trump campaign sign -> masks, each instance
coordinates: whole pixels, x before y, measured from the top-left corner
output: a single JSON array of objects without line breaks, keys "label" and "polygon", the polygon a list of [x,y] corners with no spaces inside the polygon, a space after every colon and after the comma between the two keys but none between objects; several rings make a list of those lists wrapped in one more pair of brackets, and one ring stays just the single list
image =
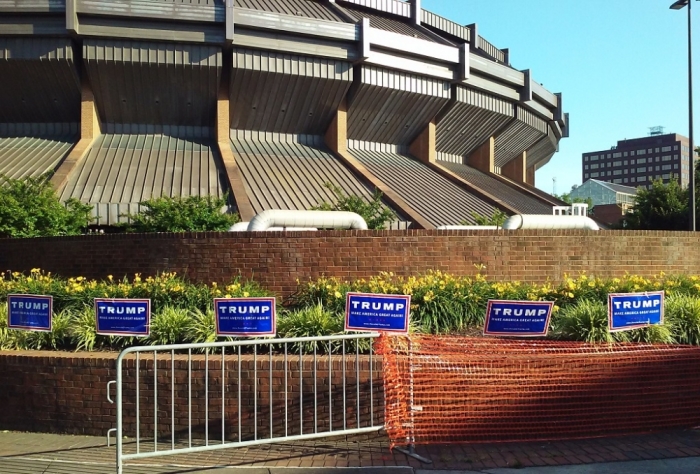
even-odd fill
[{"label": "trump campaign sign", "polygon": [[8,294],[7,298],[8,316],[8,329],[17,329],[48,332],[52,330],[52,297],[44,295]]},{"label": "trump campaign sign", "polygon": [[247,336],[276,335],[276,301],[274,297],[260,297],[258,298],[214,298],[214,304],[216,319],[216,336]]},{"label": "trump campaign sign", "polygon": [[117,299],[95,298],[94,302],[96,315],[96,333],[101,335],[124,336],[148,336],[150,333],[150,319],[151,315],[150,304],[150,299]]},{"label": "trump campaign sign", "polygon": [[525,337],[546,336],[547,334],[553,306],[553,302],[514,301],[502,300],[488,300],[487,311],[484,329],[484,335],[516,336]]},{"label": "trump campaign sign", "polygon": [[635,293],[610,293],[608,296],[608,315],[609,329],[611,332],[635,329],[652,325],[658,325],[663,324],[664,310],[664,291],[653,291],[655,292]]},{"label": "trump campaign sign", "polygon": [[407,334],[408,328],[410,305],[410,295],[395,295],[360,293],[349,292],[346,296],[346,306],[345,331],[382,331]]}]

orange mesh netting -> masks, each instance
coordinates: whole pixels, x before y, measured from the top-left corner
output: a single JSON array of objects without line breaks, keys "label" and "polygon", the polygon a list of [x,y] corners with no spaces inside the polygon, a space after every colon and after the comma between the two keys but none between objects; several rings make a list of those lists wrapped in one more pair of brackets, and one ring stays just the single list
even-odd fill
[{"label": "orange mesh netting", "polygon": [[597,345],[581,343],[438,336],[381,336],[376,350],[383,356],[385,397],[385,425],[392,445],[543,440],[630,434],[660,429],[700,426],[700,347],[688,346],[636,344]]}]

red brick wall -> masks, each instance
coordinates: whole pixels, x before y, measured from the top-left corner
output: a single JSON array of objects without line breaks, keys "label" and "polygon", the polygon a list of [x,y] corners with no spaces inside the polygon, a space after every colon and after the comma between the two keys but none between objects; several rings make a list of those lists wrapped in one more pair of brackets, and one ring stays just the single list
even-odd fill
[{"label": "red brick wall", "polygon": [[[241,402],[239,410],[238,393],[238,360],[236,356],[226,356],[224,409],[227,440],[237,439],[240,412],[242,439],[253,438],[257,412],[257,438],[269,437],[271,412],[274,436],[281,436],[285,431],[284,418],[286,409],[289,435],[299,434],[302,421],[305,433],[315,432],[314,413],[316,413],[318,431],[328,430],[332,410],[334,430],[342,426],[345,418],[348,427],[355,427],[358,411],[362,426],[381,425],[383,417],[383,387],[381,379],[381,359],[374,357],[371,385],[369,357],[361,356],[357,367],[354,354],[346,357],[346,384],[342,382],[342,356],[334,356],[330,380],[327,356],[318,356],[316,366],[317,382],[314,387],[312,355],[303,358],[303,387],[300,392],[299,356],[288,355],[287,399],[285,397],[284,356],[273,356],[272,379],[272,405],[270,401],[270,368],[268,354],[257,356],[257,372],[252,354],[241,357]],[[116,406],[107,401],[107,382],[116,379],[116,353],[0,352],[0,429],[25,431],[65,433],[102,436],[116,426]],[[221,355],[211,355],[207,366],[204,355],[193,355],[191,369],[191,406],[193,435],[204,437],[207,418],[209,437],[221,439],[222,388]],[[141,356],[139,367],[140,428],[142,437],[152,437],[154,424],[153,356]],[[158,432],[160,436],[169,435],[172,426],[171,409],[172,391],[170,354],[159,355],[157,376]],[[175,432],[181,436],[188,431],[189,412],[188,365],[186,356],[176,355],[175,360]],[[124,434],[133,437],[136,430],[136,393],[135,358],[125,359],[123,371]],[[208,413],[205,407],[205,367],[208,367]],[[113,384],[109,393],[116,400],[116,389]],[[370,405],[370,388],[375,397]],[[357,402],[358,382],[360,395],[359,406]],[[256,406],[253,394],[258,393]]]},{"label": "red brick wall", "polygon": [[240,233],[130,234],[28,239],[0,239],[0,270],[26,271],[38,267],[65,277],[81,275],[92,278],[103,278],[110,274],[118,277],[140,273],[145,276],[165,271],[174,271],[195,281],[223,283],[238,275],[253,279],[284,297],[294,291],[297,279],[314,279],[322,275],[346,278],[365,278],[385,270],[405,275],[437,269],[460,275],[475,274],[475,264],[485,264],[488,278],[537,282],[560,281],[566,273],[575,275],[583,271],[595,276],[618,276],[627,272],[649,276],[662,271],[669,273],[700,273],[700,235],[687,232],[645,231],[579,231],[575,230],[463,231],[406,230],[402,231],[351,231]]}]

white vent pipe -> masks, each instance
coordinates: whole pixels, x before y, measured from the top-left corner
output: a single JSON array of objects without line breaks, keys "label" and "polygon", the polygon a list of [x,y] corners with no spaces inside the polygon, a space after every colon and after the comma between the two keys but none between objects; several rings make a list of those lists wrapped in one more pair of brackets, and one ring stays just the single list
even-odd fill
[{"label": "white vent pipe", "polygon": [[[271,227],[265,230],[269,231],[317,231],[319,228],[309,227]],[[248,230],[249,222],[240,222],[233,225],[229,230],[229,232],[244,232]]]},{"label": "white vent pipe", "polygon": [[519,229],[574,229],[599,230],[598,225],[590,218],[586,216],[574,215],[550,215],[528,214],[522,215],[514,215],[505,220],[502,227],[504,229],[514,230]]},{"label": "white vent pipe", "polygon": [[355,213],[343,211],[318,211],[296,210],[267,210],[258,214],[251,220],[247,229],[249,231],[262,231],[270,229],[272,227],[284,227],[291,231],[290,227],[303,227],[367,230],[367,224],[361,216]]},{"label": "white vent pipe", "polygon": [[437,226],[437,230],[496,230],[500,227],[493,225],[440,225],[442,226]]},{"label": "white vent pipe", "polygon": [[247,231],[249,223],[250,222],[238,222],[229,228],[229,232],[240,232]]}]

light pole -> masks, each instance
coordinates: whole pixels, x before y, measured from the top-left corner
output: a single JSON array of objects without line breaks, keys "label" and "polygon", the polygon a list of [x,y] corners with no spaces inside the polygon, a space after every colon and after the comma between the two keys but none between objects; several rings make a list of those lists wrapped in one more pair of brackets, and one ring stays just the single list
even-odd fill
[{"label": "light pole", "polygon": [[695,154],[693,142],[693,112],[692,79],[692,26],[691,6],[692,0],[676,0],[670,7],[670,9],[679,10],[687,5],[688,21],[688,84],[689,114],[689,140],[690,156],[689,161],[690,165],[689,186],[689,199],[690,223],[689,227],[691,231],[696,231],[695,182]]}]

